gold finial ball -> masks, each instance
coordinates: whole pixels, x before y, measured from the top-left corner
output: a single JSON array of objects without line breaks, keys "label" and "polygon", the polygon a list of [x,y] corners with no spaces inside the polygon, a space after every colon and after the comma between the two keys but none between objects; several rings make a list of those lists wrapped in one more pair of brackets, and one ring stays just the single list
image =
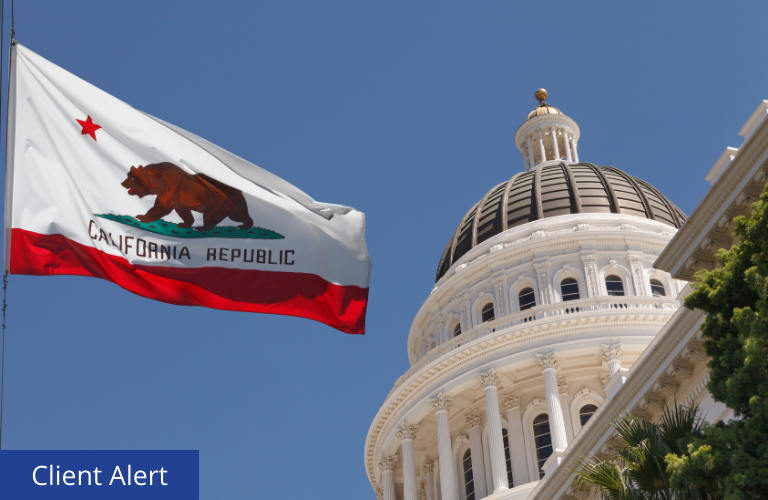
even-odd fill
[{"label": "gold finial ball", "polygon": [[539,102],[543,102],[548,97],[548,93],[545,89],[541,88],[542,89],[538,89],[535,93],[535,97]]}]

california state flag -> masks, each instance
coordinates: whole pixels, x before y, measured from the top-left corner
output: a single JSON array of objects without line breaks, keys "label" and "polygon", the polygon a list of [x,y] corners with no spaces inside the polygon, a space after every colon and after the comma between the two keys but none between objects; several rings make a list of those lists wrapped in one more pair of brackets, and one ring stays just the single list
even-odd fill
[{"label": "california state flag", "polygon": [[310,318],[349,333],[364,333],[370,268],[364,237],[364,214],[351,208],[318,202],[288,182],[192,134],[135,109],[18,44],[12,46],[7,156],[4,266],[11,274],[88,276],[106,279],[138,295],[172,304],[201,306],[219,309],[280,314]]}]

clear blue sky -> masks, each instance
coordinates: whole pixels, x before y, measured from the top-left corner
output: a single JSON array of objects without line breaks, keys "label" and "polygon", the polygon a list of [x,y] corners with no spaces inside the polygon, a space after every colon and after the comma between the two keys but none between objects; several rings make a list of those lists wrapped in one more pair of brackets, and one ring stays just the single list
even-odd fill
[{"label": "clear blue sky", "polygon": [[367,241],[373,264],[366,336],[351,336],[303,319],[170,306],[140,298],[102,280],[71,277],[11,277],[6,341],[4,446],[9,449],[200,449],[201,498],[285,498],[356,499],[374,498],[363,467],[363,444],[370,423],[396,379],[407,370],[406,338],[414,315],[432,288],[438,258],[464,212],[493,186],[523,169],[513,138],[515,131],[535,104],[534,89],[547,87],[551,102],[577,121],[581,127],[580,160],[616,166],[653,184],[689,214],[708,188],[704,177],[726,146],[741,145],[737,132],[768,91],[765,27],[767,2],[522,2],[518,1],[430,2],[80,1],[16,0],[17,38],[32,50],[140,109],[191,131],[287,179],[317,199],[356,207],[367,214]]}]

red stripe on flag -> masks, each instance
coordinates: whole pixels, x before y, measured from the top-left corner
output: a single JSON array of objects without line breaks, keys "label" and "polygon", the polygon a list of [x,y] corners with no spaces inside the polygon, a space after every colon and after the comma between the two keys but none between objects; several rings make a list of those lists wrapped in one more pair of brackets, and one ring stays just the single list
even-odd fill
[{"label": "red stripe on flag", "polygon": [[61,235],[46,235],[14,228],[12,234],[10,268],[11,274],[43,275],[77,275],[101,278],[112,282],[137,295],[176,305],[200,306],[218,309],[276,314],[302,317],[318,321],[347,333],[364,334],[368,288],[335,285],[313,274],[223,268],[219,267],[186,268],[132,265],[124,258],[110,255],[93,248],[82,245]]}]

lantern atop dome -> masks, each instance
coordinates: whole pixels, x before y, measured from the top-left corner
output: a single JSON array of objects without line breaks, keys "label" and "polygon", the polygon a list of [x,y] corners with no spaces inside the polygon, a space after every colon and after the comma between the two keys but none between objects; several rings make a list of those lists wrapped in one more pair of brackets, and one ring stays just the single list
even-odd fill
[{"label": "lantern atop dome", "polygon": [[559,109],[547,104],[548,92],[542,88],[535,91],[535,96],[539,103],[537,107],[529,114],[525,122],[521,125],[516,134],[515,139],[516,144],[522,155],[526,172],[530,170],[541,163],[564,160],[572,163],[579,163],[577,148],[580,131],[575,121],[562,113]]}]

